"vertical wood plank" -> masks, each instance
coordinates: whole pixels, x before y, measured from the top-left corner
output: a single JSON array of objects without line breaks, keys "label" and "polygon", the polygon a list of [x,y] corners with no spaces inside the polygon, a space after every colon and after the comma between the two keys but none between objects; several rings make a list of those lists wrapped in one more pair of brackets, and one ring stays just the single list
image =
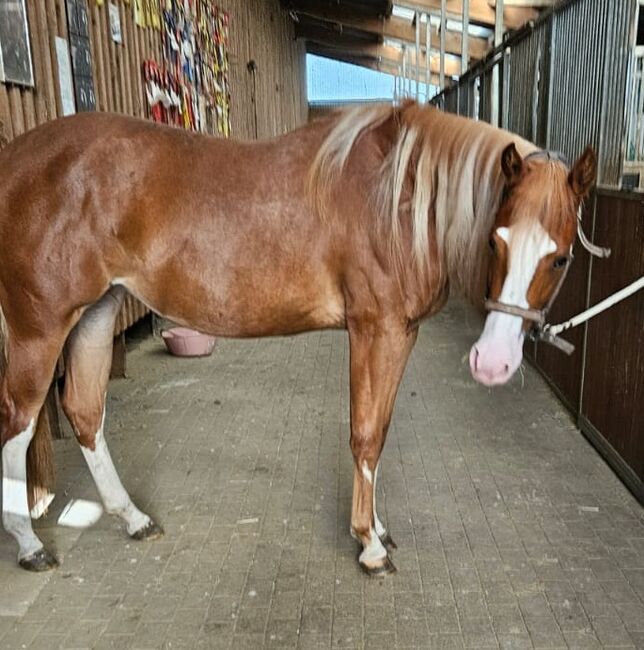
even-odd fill
[{"label": "vertical wood plank", "polygon": [[7,86],[0,83],[0,137],[10,140],[14,138],[11,110],[8,93]]},{"label": "vertical wood plank", "polygon": [[43,63],[44,59],[43,52],[43,48],[48,51],[47,41],[41,38],[42,29],[38,17],[35,0],[27,0],[27,10],[32,51],[32,55],[34,79],[34,90],[32,91],[34,102],[36,123],[41,124],[49,119],[44,90],[47,84],[46,83]]},{"label": "vertical wood plank", "polygon": [[11,116],[12,116],[13,133],[13,137],[16,137],[25,132],[25,123],[20,88],[16,86],[10,86],[8,89],[8,93]]}]

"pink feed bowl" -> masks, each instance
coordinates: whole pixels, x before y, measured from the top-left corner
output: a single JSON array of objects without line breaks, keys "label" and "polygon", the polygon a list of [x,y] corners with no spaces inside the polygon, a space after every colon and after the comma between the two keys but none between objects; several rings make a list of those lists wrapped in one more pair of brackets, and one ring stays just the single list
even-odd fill
[{"label": "pink feed bowl", "polygon": [[181,326],[162,331],[162,336],[169,352],[173,355],[183,357],[194,357],[207,356],[211,354],[216,341],[215,337],[201,333]]}]

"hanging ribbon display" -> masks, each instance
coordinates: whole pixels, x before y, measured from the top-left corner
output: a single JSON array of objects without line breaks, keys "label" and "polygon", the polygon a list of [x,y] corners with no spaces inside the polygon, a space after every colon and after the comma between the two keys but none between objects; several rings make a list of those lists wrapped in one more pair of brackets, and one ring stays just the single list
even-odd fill
[{"label": "hanging ribbon display", "polygon": [[[228,77],[228,58],[227,54],[229,15],[207,0],[162,0],[162,34],[163,60],[162,65],[150,60],[144,63],[144,75],[148,100],[154,120],[193,130],[229,136],[230,130],[230,95]],[[147,0],[136,0],[135,7],[139,4],[142,8]]]}]

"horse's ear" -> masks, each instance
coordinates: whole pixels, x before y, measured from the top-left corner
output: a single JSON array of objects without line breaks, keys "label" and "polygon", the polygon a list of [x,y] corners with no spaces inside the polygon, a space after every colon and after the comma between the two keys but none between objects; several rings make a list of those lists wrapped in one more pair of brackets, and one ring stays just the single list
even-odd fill
[{"label": "horse's ear", "polygon": [[597,160],[596,155],[592,147],[588,146],[579,158],[575,163],[569,175],[568,180],[573,191],[578,197],[583,198],[587,195],[594,184],[596,179],[597,169]]},{"label": "horse's ear", "polygon": [[521,173],[523,165],[522,159],[516,148],[515,144],[511,143],[504,148],[501,157],[501,166],[504,174],[509,185],[514,184],[518,179]]}]

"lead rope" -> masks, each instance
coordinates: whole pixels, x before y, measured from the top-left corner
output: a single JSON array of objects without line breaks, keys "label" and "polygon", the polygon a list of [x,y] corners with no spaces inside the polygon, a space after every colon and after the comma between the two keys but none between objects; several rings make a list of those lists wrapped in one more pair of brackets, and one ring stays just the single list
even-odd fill
[{"label": "lead rope", "polygon": [[644,276],[641,276],[639,279],[574,317],[562,323],[555,325],[550,325],[546,324],[543,329],[544,334],[550,336],[556,336],[562,332],[577,326],[587,321],[640,290],[644,287]]}]

